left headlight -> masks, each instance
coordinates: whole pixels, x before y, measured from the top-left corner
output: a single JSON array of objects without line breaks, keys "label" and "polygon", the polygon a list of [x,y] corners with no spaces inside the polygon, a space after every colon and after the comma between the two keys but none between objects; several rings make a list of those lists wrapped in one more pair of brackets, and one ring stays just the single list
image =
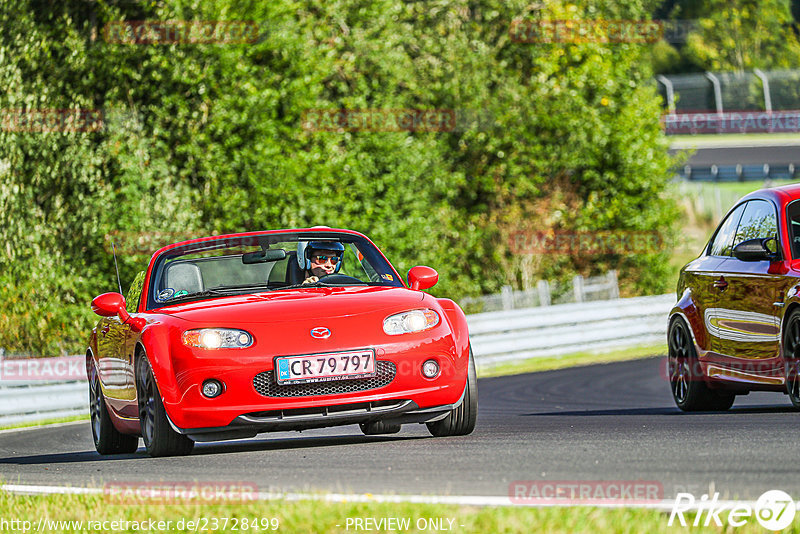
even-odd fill
[{"label": "left headlight", "polygon": [[423,331],[432,328],[438,324],[440,320],[439,315],[434,311],[430,309],[418,309],[392,315],[384,319],[383,324],[383,329],[386,334],[391,335],[396,335]]},{"label": "left headlight", "polygon": [[189,330],[183,333],[182,338],[183,345],[208,349],[231,348],[245,348],[253,345],[253,337],[250,333],[243,330],[219,328],[206,328],[202,329]]}]

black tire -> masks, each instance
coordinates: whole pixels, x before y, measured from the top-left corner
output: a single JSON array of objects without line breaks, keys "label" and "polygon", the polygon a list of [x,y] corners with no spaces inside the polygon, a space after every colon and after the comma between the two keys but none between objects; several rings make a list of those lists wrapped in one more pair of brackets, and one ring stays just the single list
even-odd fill
[{"label": "black tire", "polygon": [[800,409],[800,309],[794,309],[788,317],[784,331],[782,349],[785,365],[785,372],[787,393],[792,404],[795,409]]},{"label": "black tire", "polygon": [[170,426],[152,370],[146,356],[142,354],[137,360],[136,378],[137,382],[137,393],[141,431],[145,446],[148,454],[153,457],[188,455],[192,450],[195,442],[187,437],[174,431]]},{"label": "black tire", "polygon": [[89,399],[92,435],[97,452],[102,455],[127,454],[137,452],[139,440],[137,436],[120,433],[113,425],[107,408],[97,372],[93,370],[89,384]]},{"label": "black tire", "polygon": [[398,433],[401,429],[401,424],[388,424],[382,421],[376,421],[372,422],[359,424],[359,426],[364,435],[372,435],[393,434]]},{"label": "black tire", "polygon": [[460,405],[449,413],[445,418],[438,421],[426,423],[429,432],[434,436],[439,437],[469,435],[474,429],[476,424],[478,399],[477,393],[477,380],[474,359],[470,346],[469,355],[469,362],[466,388],[463,401]]},{"label": "black tire", "polygon": [[724,411],[729,409],[735,400],[735,394],[711,389],[706,384],[688,327],[682,318],[678,317],[670,325],[668,336],[668,367],[670,386],[676,405],[682,410],[687,412],[696,411]]}]

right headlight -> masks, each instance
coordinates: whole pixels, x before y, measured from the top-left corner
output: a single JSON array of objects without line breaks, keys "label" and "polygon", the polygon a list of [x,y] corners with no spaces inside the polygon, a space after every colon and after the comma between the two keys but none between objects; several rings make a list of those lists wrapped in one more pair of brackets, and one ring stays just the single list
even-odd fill
[{"label": "right headlight", "polygon": [[253,336],[248,332],[243,330],[222,328],[205,328],[189,330],[183,333],[182,338],[183,345],[207,349],[234,348],[245,348],[250,347],[253,343]]},{"label": "right headlight", "polygon": [[432,328],[438,324],[440,320],[439,315],[434,311],[430,309],[418,309],[392,315],[384,319],[383,324],[383,330],[388,335],[396,335],[423,331]]}]

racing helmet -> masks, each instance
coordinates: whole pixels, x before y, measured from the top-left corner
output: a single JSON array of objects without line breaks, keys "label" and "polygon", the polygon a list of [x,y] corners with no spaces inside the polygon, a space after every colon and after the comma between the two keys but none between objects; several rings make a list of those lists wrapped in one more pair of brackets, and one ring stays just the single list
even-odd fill
[{"label": "racing helmet", "polygon": [[298,263],[301,269],[307,271],[311,271],[311,262],[310,258],[313,250],[326,250],[337,251],[339,259],[334,268],[334,273],[338,273],[342,264],[341,260],[345,249],[343,244],[337,241],[299,241],[297,247],[297,257]]}]

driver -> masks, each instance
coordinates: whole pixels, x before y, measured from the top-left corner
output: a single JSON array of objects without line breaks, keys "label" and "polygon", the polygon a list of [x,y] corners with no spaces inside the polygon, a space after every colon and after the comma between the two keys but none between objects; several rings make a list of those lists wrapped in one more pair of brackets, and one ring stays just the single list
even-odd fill
[{"label": "driver", "polygon": [[320,277],[336,273],[340,270],[344,250],[344,246],[338,242],[316,242],[312,241],[307,244],[302,252],[302,256],[304,259],[304,274],[306,277],[302,284],[310,284],[319,281]]}]

